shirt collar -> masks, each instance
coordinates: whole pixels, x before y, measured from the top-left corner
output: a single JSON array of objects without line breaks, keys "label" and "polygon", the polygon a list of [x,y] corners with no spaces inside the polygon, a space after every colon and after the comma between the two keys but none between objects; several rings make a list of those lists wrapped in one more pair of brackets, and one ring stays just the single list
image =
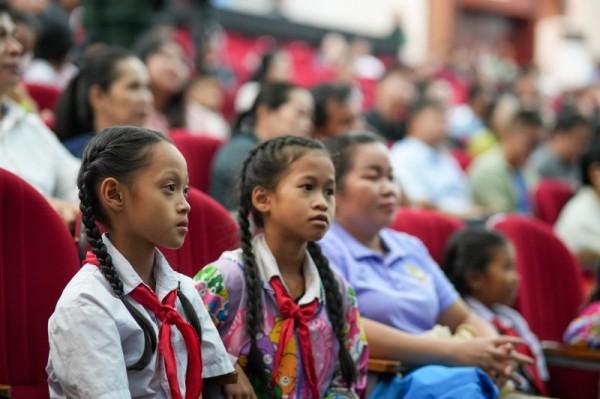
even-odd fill
[{"label": "shirt collar", "polygon": [[470,296],[465,297],[465,301],[474,312],[488,323],[492,323],[492,319],[499,319],[501,323],[507,327],[512,327],[513,323],[512,319],[504,314],[505,305],[493,305],[492,310],[476,299]]},{"label": "shirt collar", "polygon": [[394,241],[393,232],[386,228],[380,230],[379,235],[389,252],[384,256],[379,252],[369,248],[357,240],[338,223],[334,221],[329,231],[339,237],[349,251],[353,258],[359,261],[366,259],[373,258],[377,259],[383,262],[384,258],[389,262],[390,262],[396,259],[405,257],[408,254],[407,249],[400,245],[393,245]]},{"label": "shirt collar", "polygon": [[[111,255],[114,267],[117,271],[119,276],[123,283],[124,294],[127,295],[140,284],[145,284],[133,268],[130,263],[114,246],[106,234],[104,234],[102,239],[107,248],[108,253]],[[155,250],[155,261],[153,269],[153,273],[156,281],[156,294],[161,302],[168,293],[178,288],[179,281],[176,274],[170,266],[165,258],[160,251]]]},{"label": "shirt collar", "polygon": [[0,120],[0,136],[12,130],[17,123],[21,120],[27,116],[26,111],[20,106],[14,102],[8,99],[4,98],[0,103],[0,107],[2,107],[2,117]]}]

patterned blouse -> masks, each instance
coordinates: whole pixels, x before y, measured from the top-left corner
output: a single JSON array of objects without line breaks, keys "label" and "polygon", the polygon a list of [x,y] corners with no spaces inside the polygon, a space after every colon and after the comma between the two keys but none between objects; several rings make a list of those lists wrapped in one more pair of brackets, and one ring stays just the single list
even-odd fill
[{"label": "patterned blouse", "polygon": [[[351,390],[346,389],[337,358],[339,345],[332,329],[325,304],[325,293],[315,265],[308,253],[304,264],[305,292],[298,302],[300,306],[310,303],[316,299],[318,304],[315,314],[308,322],[320,398],[356,398],[365,389],[368,358],[366,339],[360,320],[355,292],[343,278],[335,274],[343,296],[343,307],[346,324],[345,343],[358,370],[358,379]],[[202,269],[195,278],[196,286],[232,360],[245,369],[250,342],[245,330],[247,294],[241,259],[241,249],[223,253],[220,259]],[[272,277],[280,275],[276,262],[265,241],[261,234],[252,240],[261,280],[264,321],[262,329],[263,335],[257,341],[267,368],[266,375],[270,379],[283,320],[279,312],[274,291],[269,283]],[[275,381],[272,393],[266,391],[264,386],[257,386],[256,382],[252,381],[258,398],[279,398],[296,399],[310,397],[310,387],[304,375],[303,359],[298,352],[298,338],[295,332],[295,338],[286,345]]]},{"label": "patterned blouse", "polygon": [[595,301],[589,305],[581,312],[579,316],[570,323],[564,335],[564,342],[568,345],[587,347],[593,349],[600,349],[600,301]]}]

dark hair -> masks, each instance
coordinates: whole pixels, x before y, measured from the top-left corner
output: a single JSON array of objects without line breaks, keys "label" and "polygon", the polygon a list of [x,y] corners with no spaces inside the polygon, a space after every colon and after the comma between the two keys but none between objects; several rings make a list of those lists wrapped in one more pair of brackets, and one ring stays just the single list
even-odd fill
[{"label": "dark hair", "polygon": [[597,261],[595,267],[595,288],[590,295],[589,300],[588,298],[588,303],[591,303],[596,301],[600,301],[600,261]]},{"label": "dark hair", "polygon": [[[240,204],[238,210],[238,221],[240,228],[240,238],[244,268],[244,278],[248,293],[245,331],[250,339],[250,347],[246,370],[253,383],[267,381],[263,356],[257,344],[257,339],[264,317],[262,310],[261,284],[253,248],[249,217],[251,215],[257,227],[264,227],[262,215],[252,206],[252,191],[257,185],[269,189],[274,189],[281,177],[290,165],[312,149],[327,153],[323,143],[312,139],[294,136],[280,136],[260,144],[251,151],[243,163],[239,185],[240,193]],[[343,315],[343,304],[340,289],[326,257],[322,255],[319,245],[310,241],[307,246],[308,251],[318,270],[326,296],[325,301],[332,328],[339,343],[339,359],[343,376],[349,388],[356,379],[356,370],[352,359],[345,344],[345,319]]]},{"label": "dark hair", "polygon": [[[149,164],[149,150],[155,145],[161,142],[173,143],[162,134],[148,129],[130,126],[115,126],[103,130],[93,137],[84,150],[82,161],[77,180],[82,218],[83,223],[89,244],[100,265],[100,270],[112,288],[115,295],[120,298],[127,309],[143,331],[145,340],[145,346],[141,358],[127,370],[141,370],[147,366],[156,348],[156,337],[153,328],[150,323],[129,301],[125,296],[123,289],[123,283],[114,267],[112,259],[103,240],[98,227],[97,222],[110,226],[110,222],[102,210],[97,191],[99,185],[105,178],[112,177],[129,184],[133,174]],[[178,295],[190,323],[195,329],[200,339],[201,336],[200,323],[189,301],[178,288]]]},{"label": "dark hair", "polygon": [[264,82],[267,75],[270,69],[278,54],[280,54],[282,50],[279,48],[274,48],[265,53],[262,57],[250,80],[251,81],[260,82]]},{"label": "dark hair", "polygon": [[113,82],[118,78],[118,66],[120,62],[128,58],[135,57],[133,53],[123,48],[105,45],[100,45],[96,48],[92,48],[84,57],[78,73],[69,83],[60,97],[57,104],[55,130],[62,141],[83,133],[89,133],[94,131],[94,112],[88,97],[91,86],[97,85],[104,91],[108,91]]},{"label": "dark hair", "polygon": [[345,103],[350,100],[351,92],[351,88],[345,85],[332,83],[327,83],[325,84],[317,85],[310,90],[315,102],[314,115],[314,127],[321,127],[325,125],[328,119],[327,108],[327,104],[331,101],[339,103]]},{"label": "dark hair", "polygon": [[543,122],[540,114],[537,110],[531,109],[522,109],[517,110],[511,119],[510,126],[513,127],[519,126],[534,127],[543,127]]},{"label": "dark hair", "polygon": [[411,123],[419,114],[428,109],[432,109],[441,113],[444,113],[444,107],[440,101],[430,98],[423,96],[421,96],[409,104],[408,111],[408,122]]},{"label": "dark hair", "polygon": [[580,162],[580,168],[583,186],[592,186],[592,180],[589,173],[590,166],[593,164],[600,164],[600,139],[595,139],[591,144],[587,150],[583,155]]},{"label": "dark hair", "polygon": [[246,128],[251,128],[255,127],[258,108],[265,106],[271,110],[275,110],[287,103],[290,99],[290,93],[299,87],[291,83],[285,82],[266,82],[261,84],[260,90],[251,108],[247,111],[239,115],[236,119],[233,130],[236,131],[242,130]]},{"label": "dark hair", "polygon": [[481,84],[475,83],[469,87],[469,88],[467,97],[469,102],[471,102],[477,98],[485,93],[485,89],[484,88]]},{"label": "dark hair", "polygon": [[59,19],[42,14],[38,19],[40,24],[40,28],[34,52],[36,57],[55,63],[62,63],[66,58],[73,45],[71,34],[69,27]]},{"label": "dark hair", "polygon": [[356,146],[361,145],[375,143],[380,143],[385,145],[385,141],[378,135],[373,133],[360,131],[355,131],[331,137],[327,139],[324,143],[331,156],[335,171],[335,178],[336,188],[339,190],[343,189],[345,175],[353,168],[352,160],[353,152]]},{"label": "dark hair", "polygon": [[442,261],[443,269],[449,280],[453,284],[460,295],[465,296],[470,294],[470,289],[468,285],[466,277],[469,272],[481,274],[486,272],[494,255],[494,251],[508,243],[507,239],[500,233],[481,228],[468,228],[454,233],[447,243]]},{"label": "dark hair", "polygon": [[572,130],[576,127],[581,126],[591,127],[590,122],[573,107],[569,106],[565,106],[560,109],[557,115],[554,128],[551,134],[558,134],[556,133],[566,134],[570,134]]},{"label": "dark hair", "polygon": [[408,78],[412,75],[413,71],[410,67],[404,64],[400,63],[396,63],[388,68],[382,75],[378,80],[378,82],[383,82],[389,77],[393,75],[398,74]]}]

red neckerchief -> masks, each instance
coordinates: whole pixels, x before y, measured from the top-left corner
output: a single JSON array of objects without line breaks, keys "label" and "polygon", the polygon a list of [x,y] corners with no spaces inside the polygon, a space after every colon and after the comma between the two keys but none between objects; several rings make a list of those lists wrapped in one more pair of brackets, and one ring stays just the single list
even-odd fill
[{"label": "red neckerchief", "polygon": [[[525,365],[524,368],[536,389],[544,396],[549,396],[546,386],[540,377],[536,365],[536,357],[534,353],[527,344],[519,344],[514,346],[518,353],[531,357],[534,361],[534,363],[530,365]],[[493,317],[492,323],[501,335],[521,338],[514,329],[505,325],[497,317]]]},{"label": "red neckerchief", "polygon": [[[177,366],[174,351],[171,340],[171,325],[175,325],[182,335],[186,344],[188,355],[188,366],[186,372],[186,399],[197,399],[202,391],[202,362],[200,341],[194,328],[182,318],[175,308],[177,293],[176,289],[166,295],[162,303],[158,300],[158,296],[143,284],[139,284],[129,295],[148,310],[154,313],[161,322],[159,333],[158,348],[164,359],[166,373],[172,397],[176,399],[182,399],[177,374]],[[100,266],[96,256],[88,250],[84,264],[89,263]]]},{"label": "red neckerchief", "polygon": [[313,398],[320,398],[318,387],[309,329],[308,322],[315,314],[317,307],[317,300],[305,305],[300,306],[293,301],[278,276],[275,276],[269,281],[274,290],[279,311],[284,320],[279,338],[272,377],[272,383],[275,383],[284,349],[289,341],[294,338],[293,336],[296,325],[298,329],[298,337],[304,372],[309,383]]}]

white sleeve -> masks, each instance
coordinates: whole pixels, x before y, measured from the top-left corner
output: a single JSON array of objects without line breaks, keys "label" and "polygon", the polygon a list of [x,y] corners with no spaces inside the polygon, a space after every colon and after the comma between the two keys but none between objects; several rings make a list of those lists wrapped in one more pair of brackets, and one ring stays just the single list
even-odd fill
[{"label": "white sleeve", "polygon": [[50,319],[48,329],[50,348],[49,364],[47,369],[49,376],[48,380],[51,397],[96,398],[131,398],[125,362],[119,333],[115,322],[102,308],[92,303],[78,303],[71,306],[58,307]]}]

